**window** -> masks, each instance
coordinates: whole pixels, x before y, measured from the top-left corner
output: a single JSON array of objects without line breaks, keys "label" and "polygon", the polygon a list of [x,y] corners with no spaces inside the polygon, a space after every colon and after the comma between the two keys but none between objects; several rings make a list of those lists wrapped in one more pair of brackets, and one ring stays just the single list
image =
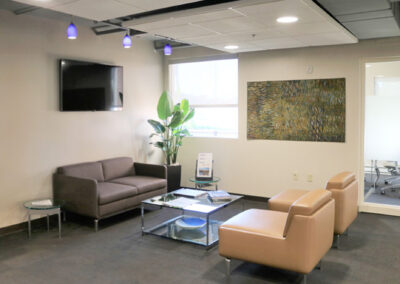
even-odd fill
[{"label": "window", "polygon": [[184,98],[188,99],[191,106],[195,108],[195,116],[187,125],[192,136],[199,137],[213,137],[238,138],[238,59],[227,59],[225,60],[220,60],[197,62],[173,64],[169,65],[169,80],[170,92],[174,102],[178,102]]}]

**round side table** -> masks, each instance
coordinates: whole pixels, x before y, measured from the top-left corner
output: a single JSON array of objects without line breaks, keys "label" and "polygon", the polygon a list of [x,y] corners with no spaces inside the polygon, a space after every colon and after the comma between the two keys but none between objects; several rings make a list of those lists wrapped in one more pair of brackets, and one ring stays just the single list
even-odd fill
[{"label": "round side table", "polygon": [[[61,208],[64,203],[63,201],[59,201],[50,199],[45,199],[43,200],[38,200],[28,201],[24,203],[24,207],[27,209],[28,215],[28,237],[31,238],[31,215],[46,215],[47,217],[47,229],[49,232],[49,216],[57,214],[58,216],[58,220],[59,238],[61,238]],[[51,201],[49,202],[44,202],[46,201]]]},{"label": "round side table", "polygon": [[218,190],[218,183],[220,180],[220,178],[218,177],[213,177],[213,179],[211,180],[198,180],[194,177],[189,178],[189,182],[190,181],[194,183],[195,183],[195,188],[198,189],[205,187],[214,185],[215,186],[215,190]]}]

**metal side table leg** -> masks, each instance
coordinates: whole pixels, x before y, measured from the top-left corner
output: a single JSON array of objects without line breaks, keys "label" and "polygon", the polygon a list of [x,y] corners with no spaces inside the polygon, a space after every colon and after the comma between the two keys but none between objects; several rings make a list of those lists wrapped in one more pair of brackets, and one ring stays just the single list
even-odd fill
[{"label": "metal side table leg", "polygon": [[144,234],[144,206],[145,205],[141,204],[141,225],[142,237]]},{"label": "metal side table leg", "polygon": [[208,247],[209,243],[209,215],[207,215],[206,222],[206,244]]},{"label": "metal side table leg", "polygon": [[58,214],[58,221],[59,233],[59,237],[61,240],[61,212],[59,209]]},{"label": "metal side table leg", "polygon": [[28,213],[28,237],[30,240],[31,236],[31,215],[29,211]]}]

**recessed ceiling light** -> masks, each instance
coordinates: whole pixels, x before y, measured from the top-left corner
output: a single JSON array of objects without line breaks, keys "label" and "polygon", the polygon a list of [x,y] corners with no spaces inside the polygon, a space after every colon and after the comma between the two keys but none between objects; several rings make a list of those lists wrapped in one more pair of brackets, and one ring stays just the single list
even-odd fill
[{"label": "recessed ceiling light", "polygon": [[280,23],[293,23],[298,21],[298,18],[294,16],[283,16],[285,17],[281,17],[277,18],[277,22]]},{"label": "recessed ceiling light", "polygon": [[230,50],[238,49],[240,47],[236,45],[228,45],[223,48]]}]

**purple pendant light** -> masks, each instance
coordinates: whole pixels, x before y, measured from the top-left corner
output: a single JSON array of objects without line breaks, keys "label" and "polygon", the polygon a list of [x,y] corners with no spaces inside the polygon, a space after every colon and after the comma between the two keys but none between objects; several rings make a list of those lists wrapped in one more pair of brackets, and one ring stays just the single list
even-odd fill
[{"label": "purple pendant light", "polygon": [[164,47],[164,55],[168,56],[172,54],[172,48],[170,44],[166,44]]},{"label": "purple pendant light", "polygon": [[67,29],[67,38],[70,39],[76,39],[77,37],[77,29],[75,25],[74,25],[72,21],[71,22]]},{"label": "purple pendant light", "polygon": [[128,33],[124,36],[122,43],[123,43],[123,47],[126,48],[131,48],[132,42],[131,38]]}]

